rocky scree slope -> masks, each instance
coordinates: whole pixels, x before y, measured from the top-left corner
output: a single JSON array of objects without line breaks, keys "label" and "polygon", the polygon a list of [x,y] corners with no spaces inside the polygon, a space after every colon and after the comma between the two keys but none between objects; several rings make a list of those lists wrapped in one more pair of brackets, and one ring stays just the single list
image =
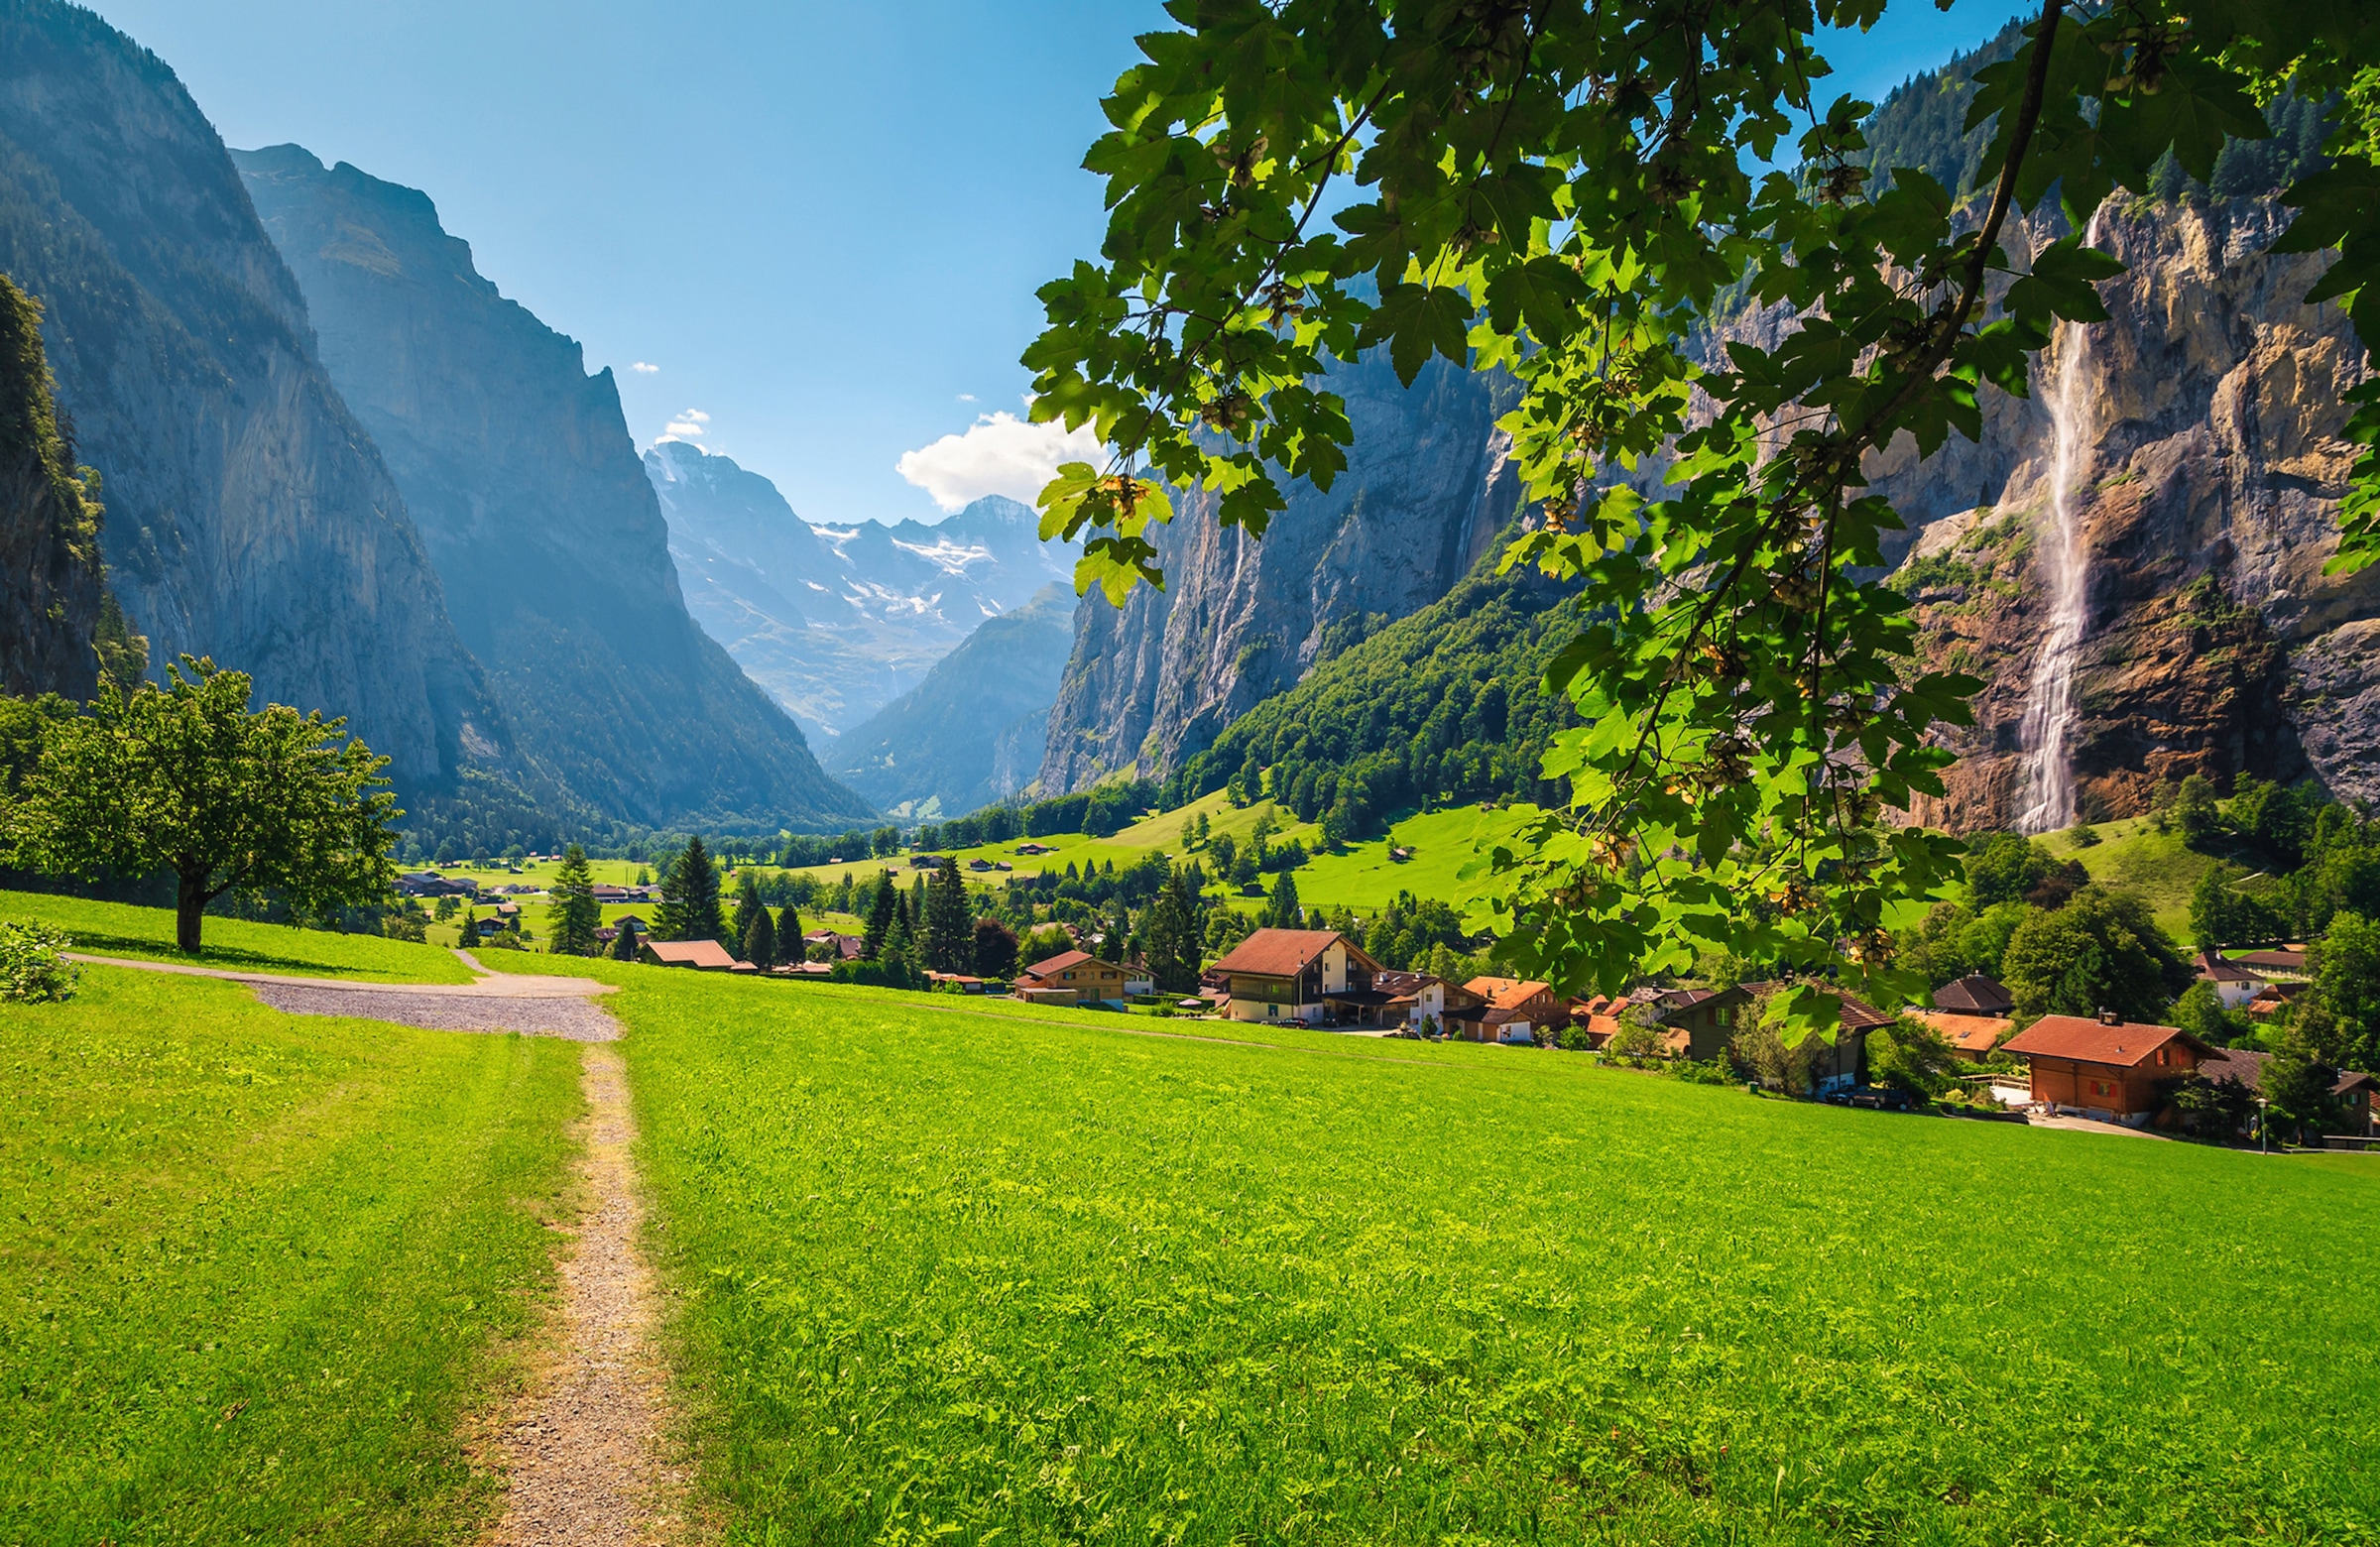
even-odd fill
[{"label": "rocky scree slope", "polygon": [[540,793],[643,827],[827,825],[865,817],[868,805],[820,772],[799,730],[689,618],[668,552],[666,527],[628,430],[609,369],[588,376],[579,344],[547,327],[476,272],[468,245],[443,230],[428,196],[289,145],[235,155],[259,214],[306,295],[328,370],[394,472],[445,587],[447,607],[512,722],[532,781]]},{"label": "rocky scree slope", "polygon": [[843,526],[805,523],[769,479],[685,441],[661,441],[646,453],[645,466],[668,521],[671,550],[689,606],[697,619],[813,736],[832,737],[849,730],[906,691],[985,620],[1023,605],[1050,581],[1070,578],[1077,549],[1069,544],[1040,542],[1036,513],[1015,501],[988,496],[938,524],[866,522]]},{"label": "rocky scree slope", "polygon": [[1212,498],[1199,489],[1177,500],[1176,518],[1157,535],[1166,589],[1136,588],[1119,609],[1095,591],[1077,609],[1073,653],[1051,716],[1037,786],[1045,796],[1081,789],[1128,770],[1143,777],[1165,779],[1255,704],[1299,682],[1315,662],[1446,595],[1520,505],[1520,481],[1507,464],[1508,437],[1494,425],[1517,390],[1507,377],[1484,377],[1434,359],[1408,388],[1399,383],[1382,349],[1329,371],[1329,386],[1344,396],[1354,435],[1349,465],[1328,492],[1296,483],[1261,540],[1216,524]]},{"label": "rocky scree slope", "polygon": [[166,64],[87,11],[44,0],[0,2],[0,269],[43,304],[47,354],[78,456],[101,472],[108,518],[99,538],[115,592],[161,661],[187,651],[251,673],[259,698],[349,717],[349,729],[387,756],[404,793],[449,786],[466,762],[507,766],[509,734],[446,616],[441,591],[396,484],[317,360],[302,295],[258,221],[220,139]]}]

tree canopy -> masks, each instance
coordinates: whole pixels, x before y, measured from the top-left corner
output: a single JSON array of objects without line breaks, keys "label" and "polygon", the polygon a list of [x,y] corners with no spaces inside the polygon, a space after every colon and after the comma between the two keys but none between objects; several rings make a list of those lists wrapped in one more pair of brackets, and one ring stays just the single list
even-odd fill
[{"label": "tree canopy", "polygon": [[181,951],[198,952],[205,905],[232,889],[276,891],[302,909],[385,903],[394,880],[392,823],[402,815],[381,772],[389,762],[344,733],[345,722],[276,704],[250,712],[251,678],[187,654],[169,666],[165,684],[143,682],[130,694],[106,677],[87,712],[43,720],[39,756],[8,810],[7,837],[20,862],[47,872],[93,877],[105,870],[137,877],[170,870],[177,879],[177,941]]},{"label": "tree canopy", "polygon": [[[2145,193],[2166,158],[2206,182],[2227,141],[2270,137],[2264,104],[2345,94],[2320,167],[2282,195],[2299,213],[2277,248],[2341,251],[2310,298],[2340,300],[2368,338],[2380,316],[2380,173],[2374,165],[2380,23],[2371,7],[2153,0],[2102,6],[2046,0],[2009,58],[1978,68],[1963,129],[1986,132],[1964,187],[1905,165],[1878,177],[1863,158],[1869,103],[1824,93],[1820,28],[1873,26],[1886,1],[1488,0],[1472,5],[1387,5],[1378,0],[1172,0],[1178,30],[1152,33],[1103,105],[1111,125],[1085,162],[1106,179],[1110,222],[1100,256],[1041,290],[1049,326],[1028,351],[1036,417],[1095,426],[1110,463],[1069,463],[1042,493],[1043,533],[1084,538],[1079,586],[1162,583],[1150,527],[1173,516],[1167,488],[1197,485],[1221,522],[1260,535],[1290,478],[1326,486],[1345,464],[1350,422],[1324,367],[1379,346],[1407,382],[1432,355],[1518,378],[1523,396],[1505,421],[1541,521],[1504,558],[1582,582],[1581,626],[1544,674],[1582,722],[1553,736],[1543,772],[1570,786],[1561,808],[1518,807],[1485,864],[1500,885],[1483,914],[1519,968],[1572,988],[1689,964],[1701,950],[1841,973],[1864,995],[1906,992],[1882,921],[1894,903],[1938,895],[1958,865],[1956,843],[1883,818],[1940,789],[1939,726],[1969,723],[1973,677],[1918,671],[1908,603],[1874,580],[1896,514],[1862,486],[1861,458],[1904,433],[1928,456],[1953,432],[1978,434],[1981,392],[2027,393],[2030,360],[2061,322],[2104,318],[2093,285],[2121,268],[2082,240],[2088,215],[2114,186]],[[2348,432],[2363,445],[2337,565],[2358,568],[2380,554],[2380,392],[2367,392]],[[1749,298],[1800,319],[1774,347],[1715,339],[1721,308]],[[1650,499],[1625,478],[1665,457],[1669,489]],[[2065,236],[2014,242],[2029,211]]]}]

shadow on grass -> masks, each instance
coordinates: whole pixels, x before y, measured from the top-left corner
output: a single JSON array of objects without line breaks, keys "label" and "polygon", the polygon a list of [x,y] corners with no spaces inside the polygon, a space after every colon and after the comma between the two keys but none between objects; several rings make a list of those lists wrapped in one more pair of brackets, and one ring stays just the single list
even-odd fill
[{"label": "shadow on grass", "polygon": [[86,930],[72,930],[73,950],[91,954],[135,957],[223,970],[328,977],[368,977],[372,971],[318,959],[290,957],[219,945],[205,945],[197,955],[182,953],[168,943],[151,938],[124,936]]}]

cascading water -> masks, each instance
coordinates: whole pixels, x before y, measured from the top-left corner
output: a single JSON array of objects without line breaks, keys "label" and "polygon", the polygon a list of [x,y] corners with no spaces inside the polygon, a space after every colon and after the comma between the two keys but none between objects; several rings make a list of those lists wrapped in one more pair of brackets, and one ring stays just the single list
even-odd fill
[{"label": "cascading water", "polygon": [[[2031,835],[2070,826],[2076,815],[2071,746],[2074,677],[2087,626],[2088,557],[2078,491],[2093,449],[2088,389],[2089,334],[2085,322],[2062,321],[2055,340],[2056,378],[2049,399],[2054,434],[2050,484],[2050,530],[2043,534],[2038,550],[2049,616],[2033,670],[2031,690],[2020,729],[2019,747],[2027,759],[2015,829]],[[2085,236],[2086,245],[2097,245],[2098,215],[2094,212]]]}]

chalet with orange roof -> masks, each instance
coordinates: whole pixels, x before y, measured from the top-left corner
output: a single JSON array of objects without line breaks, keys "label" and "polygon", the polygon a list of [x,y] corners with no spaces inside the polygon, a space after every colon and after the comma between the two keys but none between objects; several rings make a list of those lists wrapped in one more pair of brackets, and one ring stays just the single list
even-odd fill
[{"label": "chalet with orange roof", "polygon": [[2176,1027],[2125,1021],[2110,1012],[2096,1018],[2069,1015],[2045,1015],[2002,1046],[2005,1051],[2029,1062],[2032,1098],[2036,1103],[2081,1110],[2083,1114],[2128,1123],[2145,1122],[2162,1103],[2164,1086],[2189,1074],[2217,1051],[2195,1035]]},{"label": "chalet with orange roof", "polygon": [[1013,983],[1013,997],[1038,1003],[1065,1005],[1103,1003],[1122,1008],[1126,1001],[1126,969],[1079,949],[1064,952],[1019,970]]},{"label": "chalet with orange roof", "polygon": [[2010,1021],[1993,1015],[1958,1013],[1940,1010],[1912,1010],[1908,1013],[1935,1028],[1959,1057],[1970,1062],[1980,1062],[1990,1057],[2010,1028]]},{"label": "chalet with orange roof", "polygon": [[1211,972],[1228,980],[1230,996],[1225,1012],[1231,1019],[1249,1021],[1364,1021],[1368,1012],[1376,1024],[1392,997],[1374,988],[1374,977],[1382,970],[1360,946],[1335,931],[1265,927],[1254,930],[1215,964]]},{"label": "chalet with orange roof", "polygon": [[1500,977],[1485,976],[1468,981],[1464,988],[1485,1001],[1488,1008],[1479,1024],[1477,1039],[1516,1044],[1534,1042],[1538,1030],[1556,1030],[1566,1021],[1559,1002],[1548,983]]}]

